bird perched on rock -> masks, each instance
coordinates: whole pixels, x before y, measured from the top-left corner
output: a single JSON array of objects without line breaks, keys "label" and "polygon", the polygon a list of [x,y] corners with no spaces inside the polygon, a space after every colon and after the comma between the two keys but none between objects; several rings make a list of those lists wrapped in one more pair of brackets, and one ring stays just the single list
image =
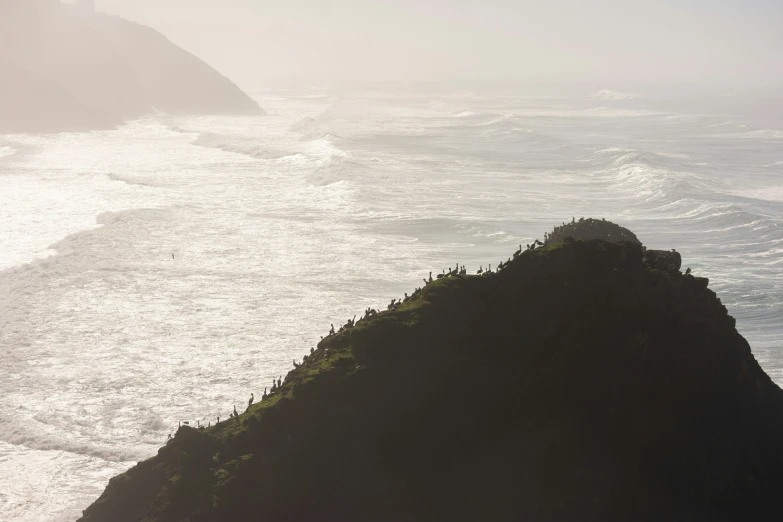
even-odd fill
[{"label": "bird perched on rock", "polygon": [[691,273],[691,269],[692,268],[688,267],[685,273],[685,275],[690,275]]}]

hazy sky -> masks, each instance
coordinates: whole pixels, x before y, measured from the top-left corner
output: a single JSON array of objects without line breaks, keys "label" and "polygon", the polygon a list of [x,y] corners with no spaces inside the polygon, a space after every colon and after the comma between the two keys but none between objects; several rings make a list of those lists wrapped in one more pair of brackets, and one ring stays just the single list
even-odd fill
[{"label": "hazy sky", "polygon": [[193,52],[245,87],[261,86],[265,81],[294,77],[330,81],[408,79],[515,80],[583,82],[617,88],[653,84],[713,84],[717,89],[754,88],[783,84],[783,0],[437,0],[97,0],[98,8],[155,27],[176,43]]}]

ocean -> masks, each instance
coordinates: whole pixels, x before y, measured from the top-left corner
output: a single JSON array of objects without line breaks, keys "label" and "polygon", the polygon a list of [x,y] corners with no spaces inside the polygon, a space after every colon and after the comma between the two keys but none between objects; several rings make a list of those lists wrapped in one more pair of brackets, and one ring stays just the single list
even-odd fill
[{"label": "ocean", "polygon": [[73,521],[99,496],[110,478],[156,453],[180,422],[208,424],[227,417],[235,404],[242,412],[251,393],[260,396],[272,379],[285,374],[328,330],[370,307],[378,308],[422,285],[422,278],[464,264],[472,272],[507,259],[516,250],[560,224],[582,216],[608,219],[631,229],[648,248],[676,249],[696,275],[708,277],[764,368],[779,385],[783,380],[783,130],[748,119],[670,109],[658,103],[606,91],[575,96],[529,96],[509,88],[484,91],[411,88],[344,91],[316,87],[254,93],[267,115],[253,118],[154,116],[103,132],[0,136],[0,518],[9,521]]}]

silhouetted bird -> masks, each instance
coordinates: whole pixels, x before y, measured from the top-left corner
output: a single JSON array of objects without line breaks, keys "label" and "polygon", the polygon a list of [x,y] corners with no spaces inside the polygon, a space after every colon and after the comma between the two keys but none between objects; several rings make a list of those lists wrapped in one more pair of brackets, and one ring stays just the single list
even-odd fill
[{"label": "silhouetted bird", "polygon": [[691,274],[691,269],[692,268],[688,267],[685,273],[685,275],[687,275]]}]

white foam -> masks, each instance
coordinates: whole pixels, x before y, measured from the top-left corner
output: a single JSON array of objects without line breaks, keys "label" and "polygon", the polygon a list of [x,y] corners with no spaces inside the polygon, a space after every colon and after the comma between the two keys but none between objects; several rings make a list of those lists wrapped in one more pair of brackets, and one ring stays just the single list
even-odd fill
[{"label": "white foam", "polygon": [[733,191],[733,194],[744,197],[773,202],[783,202],[783,186],[772,186],[742,189]]},{"label": "white foam", "polygon": [[594,97],[606,100],[628,100],[637,99],[642,97],[636,94],[627,93],[606,89],[602,89],[597,92],[593,95]]},{"label": "white foam", "polygon": [[223,150],[223,151],[246,155],[255,159],[267,159],[271,160],[291,155],[293,152],[289,150],[276,150],[258,142],[258,140],[241,137],[221,135],[212,133],[200,133],[192,143],[198,146]]},{"label": "white foam", "polygon": [[[372,93],[359,99],[269,97],[270,115],[264,119],[194,118],[140,121],[112,132],[18,138],[25,151],[0,164],[0,273],[0,415],[0,502],[4,520],[72,520],[101,493],[108,478],[139,460],[153,455],[180,421],[214,422],[285,371],[329,329],[369,306],[378,308],[420,284],[422,277],[460,262],[472,270],[501,260],[560,221],[581,215],[605,217],[629,227],[654,248],[678,248],[689,266],[707,274],[754,347],[762,346],[769,369],[783,360],[779,351],[783,232],[779,200],[738,198],[745,188],[770,193],[777,183],[775,168],[753,166],[769,162],[779,150],[765,135],[736,137],[706,128],[716,120],[611,109],[585,110],[583,101],[475,95],[470,119],[450,118],[467,105],[461,94],[405,97],[396,93]],[[731,162],[744,165],[741,174],[723,164],[695,165],[718,149],[732,152]],[[711,136],[708,148],[698,134]]]},{"label": "white foam", "polygon": [[16,153],[16,149],[10,145],[6,145],[0,144],[0,159],[5,158],[3,157],[11,156]]}]

